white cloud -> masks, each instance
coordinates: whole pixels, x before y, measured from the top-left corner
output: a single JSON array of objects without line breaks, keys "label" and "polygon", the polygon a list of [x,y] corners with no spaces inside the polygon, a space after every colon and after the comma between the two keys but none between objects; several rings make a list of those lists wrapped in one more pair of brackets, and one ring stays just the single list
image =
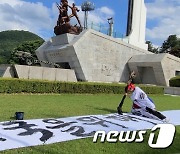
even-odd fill
[{"label": "white cloud", "polygon": [[0,31],[9,30],[27,30],[35,33],[41,35],[39,36],[43,36],[43,31],[52,29],[54,24],[53,18],[51,16],[53,12],[51,11],[53,10],[46,7],[41,3],[38,2],[36,3],[27,2],[19,0],[1,0],[0,3],[0,13],[1,11],[0,18]]},{"label": "white cloud", "polygon": [[9,4],[9,5],[14,7],[16,5],[22,5],[24,2],[20,0],[1,0],[0,3],[1,4]]},{"label": "white cloud", "polygon": [[178,0],[156,0],[152,3],[146,3],[147,11],[147,19],[148,25],[151,25],[151,22],[157,22],[157,24],[155,26],[151,27],[147,27],[146,32],[146,37],[147,39],[152,41],[155,44],[159,44],[161,47],[162,42],[168,38],[168,36],[173,34],[180,35],[180,22],[179,18],[180,6],[180,1]]},{"label": "white cloud", "polygon": [[101,7],[99,10],[100,12],[105,14],[106,15],[114,16],[112,15],[114,15],[114,11],[109,8],[105,6]]}]

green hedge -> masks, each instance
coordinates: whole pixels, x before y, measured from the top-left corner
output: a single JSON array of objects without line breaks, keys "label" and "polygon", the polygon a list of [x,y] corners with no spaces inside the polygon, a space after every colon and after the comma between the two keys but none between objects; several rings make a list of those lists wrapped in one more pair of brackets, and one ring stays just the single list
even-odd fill
[{"label": "green hedge", "polygon": [[176,77],[171,78],[169,81],[170,86],[173,87],[180,87],[180,76],[176,76]]},{"label": "green hedge", "polygon": [[[111,83],[99,83],[79,82],[76,83],[72,82],[54,82],[50,81],[34,80],[11,79],[10,79],[0,78],[0,93],[91,93],[89,94],[104,93],[123,94],[124,92],[125,84]],[[149,86],[142,86],[144,85],[140,86],[146,93],[151,94],[162,94],[165,92],[164,91],[163,87]]]}]

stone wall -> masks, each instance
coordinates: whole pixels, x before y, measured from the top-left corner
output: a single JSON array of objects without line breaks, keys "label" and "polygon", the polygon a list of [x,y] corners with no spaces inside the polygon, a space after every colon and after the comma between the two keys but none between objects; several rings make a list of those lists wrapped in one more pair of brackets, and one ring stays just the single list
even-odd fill
[{"label": "stone wall", "polygon": [[77,79],[74,70],[70,69],[69,69],[51,68],[47,67],[29,66],[23,65],[0,65],[0,70],[2,73],[1,77],[9,77],[23,79],[36,79],[41,80],[58,81],[62,81],[77,82]]}]

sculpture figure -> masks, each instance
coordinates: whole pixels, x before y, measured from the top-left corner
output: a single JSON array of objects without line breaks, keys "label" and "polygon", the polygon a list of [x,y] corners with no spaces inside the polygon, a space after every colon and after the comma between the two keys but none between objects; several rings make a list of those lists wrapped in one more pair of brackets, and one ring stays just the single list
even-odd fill
[{"label": "sculpture figure", "polygon": [[[76,7],[74,3],[72,4],[74,5],[70,6],[68,5],[68,1],[66,0],[61,0],[59,5],[57,2],[56,5],[57,3],[57,7],[59,11],[59,15],[58,19],[57,24],[54,28],[54,32],[56,35],[60,35],[65,33],[78,34],[82,31],[82,27],[80,21],[78,17],[77,12],[79,12],[78,8]],[[75,16],[80,26],[74,25],[76,26],[72,26],[70,23],[70,18],[74,17]],[[70,15],[68,15],[68,7],[71,8],[72,12],[72,14]]]},{"label": "sculpture figure", "polygon": [[79,13],[79,9],[75,6],[75,3],[73,3],[72,6],[73,7],[69,6],[70,7],[72,11],[72,13],[69,17],[69,18],[74,17],[76,18],[81,28],[81,24],[79,18],[77,14],[78,11]]}]

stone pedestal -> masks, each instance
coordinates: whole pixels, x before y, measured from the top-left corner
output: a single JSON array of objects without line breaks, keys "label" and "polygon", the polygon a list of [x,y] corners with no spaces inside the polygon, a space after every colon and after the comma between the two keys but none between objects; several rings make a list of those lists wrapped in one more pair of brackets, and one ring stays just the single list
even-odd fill
[{"label": "stone pedestal", "polygon": [[[127,65],[128,60],[134,55],[143,54],[148,54],[149,52],[140,48],[134,46],[117,39],[111,37],[98,32],[93,30],[85,30],[79,35],[65,34],[53,37],[48,41],[43,44],[36,52],[39,60],[44,60],[59,64],[62,67],[74,69],[77,79],[81,81],[98,82],[127,82],[129,74],[129,69]],[[44,64],[41,65],[44,66]]]}]

